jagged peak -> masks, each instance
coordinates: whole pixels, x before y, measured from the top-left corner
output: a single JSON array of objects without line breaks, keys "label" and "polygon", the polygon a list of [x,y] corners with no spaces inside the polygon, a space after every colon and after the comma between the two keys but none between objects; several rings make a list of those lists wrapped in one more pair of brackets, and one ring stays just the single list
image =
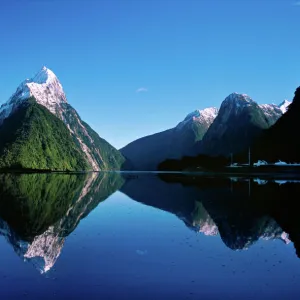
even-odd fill
[{"label": "jagged peak", "polygon": [[216,116],[218,112],[218,108],[214,107],[209,107],[211,108],[206,108],[202,110],[199,110],[199,109],[192,112],[187,115],[184,120],[185,121],[191,120],[195,118],[200,118],[201,116],[208,117],[212,116],[216,117]]},{"label": "jagged peak", "polygon": [[67,103],[67,100],[61,84],[56,76],[53,71],[44,66],[40,70],[35,76],[30,79],[27,79],[20,84],[15,93],[11,96],[9,100],[0,107],[0,124],[23,102],[27,100],[32,97],[36,100],[36,102],[44,106],[51,112],[57,115],[57,111],[62,103]]},{"label": "jagged peak", "polygon": [[179,123],[176,127],[180,129],[189,124],[193,122],[202,122],[207,123],[210,125],[216,117],[218,113],[218,108],[214,107],[209,107],[211,108],[206,108],[202,110],[196,110],[188,114],[183,121]]},{"label": "jagged peak", "polygon": [[29,82],[39,83],[37,84],[43,84],[49,82],[49,81],[58,80],[56,76],[53,71],[52,71],[45,66],[43,66],[39,72],[31,79],[30,78]]},{"label": "jagged peak", "polygon": [[235,92],[233,93],[232,93],[228,96],[227,96],[223,102],[227,103],[230,102],[236,102],[236,101],[248,103],[252,103],[254,102],[252,98],[246,94],[243,94]]},{"label": "jagged peak", "polygon": [[285,99],[285,100],[278,105],[279,109],[283,112],[281,113],[285,113],[286,112],[288,107],[292,102]]},{"label": "jagged peak", "polygon": [[284,101],[279,104],[279,106],[286,104],[290,104],[292,102],[286,99]]},{"label": "jagged peak", "polygon": [[47,107],[51,112],[55,113],[54,105],[60,105],[60,103],[66,103],[67,101],[63,88],[57,77],[54,72],[47,68],[48,67],[43,66],[42,68],[30,81],[26,82],[26,86],[30,89],[30,95],[34,97],[37,101],[39,103]]},{"label": "jagged peak", "polygon": [[273,103],[271,104],[259,104],[259,107],[264,110],[275,111],[277,111],[279,114],[281,111],[281,110],[280,106],[277,105]]},{"label": "jagged peak", "polygon": [[195,117],[199,117],[201,113],[200,114],[200,110],[196,110],[190,113],[185,117],[184,121],[189,120]]},{"label": "jagged peak", "polygon": [[235,92],[233,93],[232,93],[228,96],[225,99],[222,103],[221,106],[220,111],[226,111],[229,109],[236,114],[239,110],[245,108],[243,107],[248,107],[252,105],[256,104],[256,103],[251,97],[246,94],[242,94]]},{"label": "jagged peak", "polygon": [[48,84],[51,82],[55,81],[61,85],[57,77],[54,72],[45,66],[43,66],[32,78],[28,78],[21,83],[18,88],[17,91],[24,88],[24,86],[25,86],[30,83],[39,84]]},{"label": "jagged peak", "polygon": [[267,118],[269,118],[270,121],[275,120],[275,121],[282,116],[283,112],[280,107],[275,104],[260,104],[259,106],[262,111]]}]

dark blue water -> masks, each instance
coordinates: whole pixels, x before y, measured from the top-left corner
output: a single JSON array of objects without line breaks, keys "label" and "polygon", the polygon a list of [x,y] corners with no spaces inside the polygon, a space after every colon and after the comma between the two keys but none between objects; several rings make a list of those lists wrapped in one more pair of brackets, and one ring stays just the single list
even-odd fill
[{"label": "dark blue water", "polygon": [[281,207],[279,195],[261,206],[261,200],[254,204],[259,197],[266,198],[270,195],[282,193],[288,196],[287,191],[295,192],[298,187],[297,183],[275,183],[261,184],[245,182],[227,181],[222,183],[211,180],[188,184],[167,182],[153,176],[123,178],[119,175],[100,174],[100,177],[87,178],[82,175],[43,175],[2,176],[0,192],[0,234],[0,299],[169,299],[290,299],[300,299],[300,262],[296,252],[299,230],[297,221],[289,223],[296,213],[288,211],[288,222],[284,220],[289,207]]}]

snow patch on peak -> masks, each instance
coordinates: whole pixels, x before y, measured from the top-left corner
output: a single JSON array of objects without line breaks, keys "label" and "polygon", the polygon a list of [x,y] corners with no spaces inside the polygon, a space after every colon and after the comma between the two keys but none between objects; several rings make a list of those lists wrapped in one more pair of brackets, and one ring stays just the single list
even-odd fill
[{"label": "snow patch on peak", "polygon": [[58,115],[61,108],[61,103],[67,103],[67,100],[61,84],[56,76],[49,68],[43,67],[33,78],[27,79],[21,83],[14,94],[10,98],[7,102],[0,107],[0,125],[6,117],[15,111],[22,102],[27,100],[33,96],[38,103],[46,107],[52,114]]},{"label": "snow patch on peak", "polygon": [[182,128],[188,124],[195,122],[202,123],[206,123],[209,125],[211,125],[218,113],[218,108],[214,107],[209,107],[211,108],[206,108],[202,110],[196,110],[193,112],[187,115],[184,120],[177,125],[177,128],[181,129]]},{"label": "snow patch on peak", "polygon": [[224,101],[222,102],[220,110],[221,113],[219,115],[223,123],[227,122],[228,118],[232,115],[236,115],[242,110],[247,107],[249,107],[256,104],[256,102],[250,97],[246,94],[239,94],[235,92],[226,97]]},{"label": "snow patch on peak", "polygon": [[275,117],[275,115],[277,119],[281,116],[283,112],[282,111],[277,105],[273,104],[260,104],[259,106],[262,110],[266,116],[273,117],[271,116]]},{"label": "snow patch on peak", "polygon": [[61,84],[56,76],[49,68],[43,67],[30,81],[26,83],[30,91],[31,95],[35,98],[37,102],[47,107],[52,113],[56,113],[56,106],[62,103],[67,103],[67,100]]},{"label": "snow patch on peak", "polygon": [[233,103],[239,105],[243,103],[244,104],[249,104],[254,102],[251,97],[246,94],[240,94],[236,92],[235,92],[226,97],[225,100],[222,102],[227,104],[229,103]]},{"label": "snow patch on peak", "polygon": [[280,110],[281,110],[283,114],[286,113],[287,110],[289,105],[291,104],[291,101],[285,100],[278,105],[278,106]]},{"label": "snow patch on peak", "polygon": [[43,84],[54,80],[58,80],[56,76],[51,70],[44,66],[34,77],[30,80],[29,81],[39,84]]},{"label": "snow patch on peak", "polygon": [[201,113],[200,114],[200,110],[196,110],[192,112],[187,115],[184,120],[185,121],[195,118],[200,117]]},{"label": "snow patch on peak", "polygon": [[206,108],[202,110],[196,110],[193,112],[187,115],[184,121],[187,121],[197,119],[201,117],[202,116],[206,118],[210,118],[211,117],[215,118],[217,116],[218,110],[216,107],[209,107],[211,108]]}]

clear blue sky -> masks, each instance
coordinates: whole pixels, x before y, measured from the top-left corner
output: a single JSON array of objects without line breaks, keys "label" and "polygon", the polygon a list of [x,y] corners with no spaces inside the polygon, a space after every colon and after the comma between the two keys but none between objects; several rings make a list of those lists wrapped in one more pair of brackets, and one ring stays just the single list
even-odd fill
[{"label": "clear blue sky", "polygon": [[[6,102],[22,80],[33,76],[44,64],[55,72],[63,84],[69,103],[75,107],[83,119],[87,122],[103,137],[118,148],[139,137],[173,127],[191,111],[211,106],[219,106],[226,96],[233,92],[247,93],[259,103],[278,103],[286,98],[291,100],[295,89],[300,85],[300,2],[287,0],[181,0],[112,0],[108,1],[84,0],[11,0],[0,2],[0,103]],[[147,91],[135,92],[144,87]]]}]

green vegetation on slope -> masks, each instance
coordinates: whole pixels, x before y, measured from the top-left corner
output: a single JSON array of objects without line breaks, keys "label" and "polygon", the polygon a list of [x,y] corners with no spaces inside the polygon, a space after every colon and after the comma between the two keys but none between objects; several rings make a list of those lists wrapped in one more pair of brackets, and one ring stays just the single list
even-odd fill
[{"label": "green vegetation on slope", "polygon": [[45,108],[34,101],[34,99],[30,99],[16,110],[17,111],[5,120],[0,128],[0,169],[24,169],[47,170],[73,171],[78,170],[86,170],[88,166],[86,161],[78,146],[74,142],[67,128],[64,123]]}]

